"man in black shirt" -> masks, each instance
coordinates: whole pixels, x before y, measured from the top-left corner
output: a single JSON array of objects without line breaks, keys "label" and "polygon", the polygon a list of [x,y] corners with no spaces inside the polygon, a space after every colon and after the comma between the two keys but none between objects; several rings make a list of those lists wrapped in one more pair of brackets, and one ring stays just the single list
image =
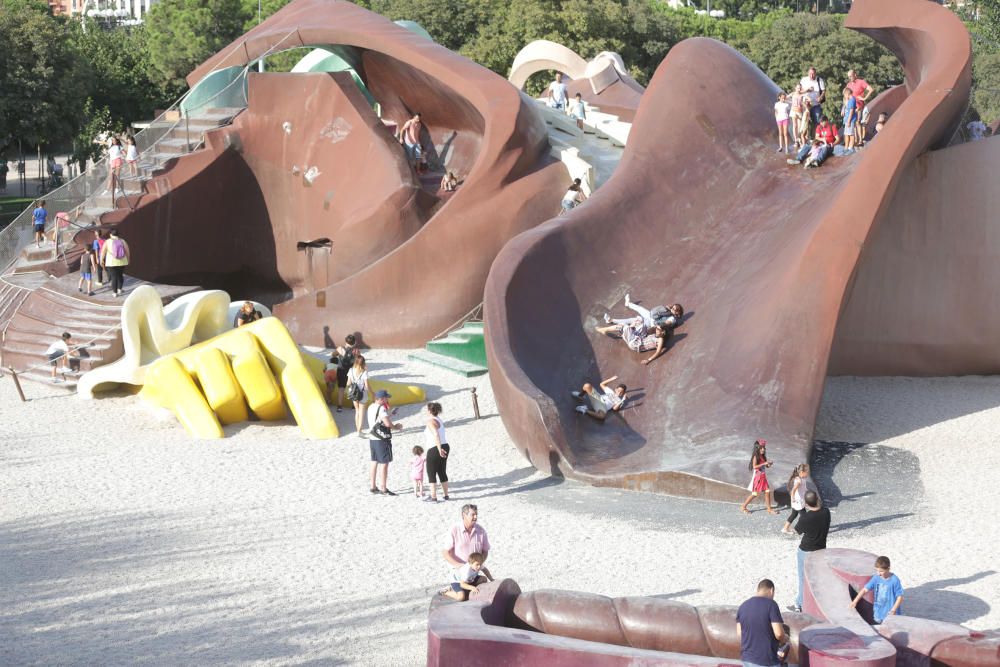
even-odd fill
[{"label": "man in black shirt", "polygon": [[805,512],[801,514],[794,530],[802,536],[797,552],[798,576],[798,594],[795,605],[788,606],[790,610],[798,612],[802,611],[804,580],[804,564],[806,556],[811,552],[826,549],[827,538],[831,522],[831,515],[829,509],[820,506],[820,501],[816,491],[807,491],[804,498],[806,507]]},{"label": "man in black shirt", "polygon": [[741,657],[744,667],[778,667],[783,657],[779,652],[779,645],[785,638],[783,620],[778,606],[774,601],[774,583],[768,579],[762,579],[758,585],[756,595],[741,604],[737,612],[737,632],[741,647]]}]

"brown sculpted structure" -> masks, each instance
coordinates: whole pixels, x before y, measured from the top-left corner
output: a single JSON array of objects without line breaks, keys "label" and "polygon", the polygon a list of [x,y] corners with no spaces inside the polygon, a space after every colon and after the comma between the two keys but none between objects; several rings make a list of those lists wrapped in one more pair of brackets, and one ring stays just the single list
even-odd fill
[{"label": "brown sculpted structure", "polygon": [[[482,585],[468,603],[451,603],[438,596],[431,604],[428,622],[428,667],[544,664],[550,667],[604,667],[642,665],[650,667],[716,667],[741,665],[739,638],[736,631],[736,607],[726,606],[693,607],[685,603],[653,597],[612,598],[574,591],[552,590],[522,592],[515,581],[507,579]],[[962,626],[910,616],[888,616],[880,626],[872,627],[870,598],[853,610],[848,602],[870,577],[874,554],[849,549],[828,549],[812,552],[806,562],[804,613],[782,613],[792,643],[788,663],[820,667],[900,667],[923,665],[942,667],[993,667],[1000,663],[1000,633],[970,631]]]},{"label": "brown sculpted structure", "polygon": [[[104,223],[118,224],[136,252],[130,271],[145,280],[226,288],[271,304],[301,344],[324,344],[323,329],[360,331],[369,345],[417,347],[455,323],[481,302],[483,285],[493,258],[510,238],[548,218],[556,209],[566,181],[565,169],[549,156],[545,126],[538,114],[504,79],[454,53],[353,4],[339,1],[297,0],[215,55],[187,78],[192,85],[213,69],[249,63],[270,50],[310,45],[334,48],[353,66],[381,107],[381,121],[345,74],[251,74],[248,107],[231,125],[208,134],[205,150],[177,159],[169,170],[157,178],[134,212],[119,211],[106,215]],[[416,112],[422,113],[422,136],[430,171],[418,177],[384,121],[398,128]],[[442,169],[454,171],[462,183],[454,194],[438,191]],[[299,249],[299,243],[329,238],[332,247]]]},{"label": "brown sculpted structure", "polygon": [[[857,1],[846,23],[891,48],[905,68],[908,95],[881,136],[854,159],[830,160],[819,170],[790,169],[762,143],[774,122],[769,112],[777,89],[758,69],[729,47],[707,39],[691,39],[674,47],[656,72],[636,114],[629,144],[612,179],[582,206],[511,241],[495,262],[486,289],[487,350],[500,413],[512,438],[537,467],[597,484],[737,501],[745,491],[750,444],[766,436],[775,479],[786,478],[792,465],[807,460],[834,333],[862,248],[884,217],[903,173],[920,153],[947,142],[966,104],[970,85],[970,46],[965,28],[951,12],[925,0]],[[627,292],[647,305],[681,302],[689,311],[667,354],[646,367],[620,342],[593,332],[605,312],[621,310]],[[616,374],[631,387],[641,388],[636,407],[602,423],[579,418],[568,390],[587,378]],[[675,90],[697,91],[710,79],[740,103],[720,106],[713,95],[677,96]]]}]

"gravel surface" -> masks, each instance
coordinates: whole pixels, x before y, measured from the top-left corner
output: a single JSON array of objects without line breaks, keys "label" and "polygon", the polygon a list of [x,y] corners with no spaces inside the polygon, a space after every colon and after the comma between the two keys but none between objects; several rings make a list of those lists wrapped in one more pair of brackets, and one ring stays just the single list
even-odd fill
[{"label": "gravel surface", "polygon": [[[468,380],[406,359],[405,352],[379,350],[371,354],[373,373],[386,379],[423,384],[444,406],[451,445],[452,502],[431,505],[406,494],[409,449],[423,441],[420,406],[402,406],[399,415],[407,428],[396,439],[390,483],[399,498],[374,497],[367,491],[368,445],[352,432],[353,412],[336,415],[344,436],[335,441],[306,442],[293,424],[250,423],[228,427],[225,441],[191,441],[170,414],[152,410],[131,394],[85,402],[43,385],[26,385],[31,402],[19,403],[9,378],[0,379],[3,431],[0,454],[0,665],[125,664],[179,665],[292,664],[421,665],[425,659],[427,602],[449,573],[440,557],[441,540],[465,502],[475,502],[494,545],[488,562],[495,576],[516,578],[523,588],[567,588],[611,595],[657,595],[696,604],[738,604],[764,575],[776,580],[779,604],[789,604],[795,592],[795,541],[779,534],[783,517],[740,514],[737,506],[594,488],[537,474],[511,444],[498,416],[487,377]],[[819,419],[813,474],[835,517],[830,543],[889,555],[907,590],[905,612],[984,629],[1000,627],[1000,576],[995,571],[1000,543],[995,517],[1000,458],[993,436],[1000,425],[1000,378],[830,379]],[[483,419],[473,420],[469,392],[476,385]]]}]

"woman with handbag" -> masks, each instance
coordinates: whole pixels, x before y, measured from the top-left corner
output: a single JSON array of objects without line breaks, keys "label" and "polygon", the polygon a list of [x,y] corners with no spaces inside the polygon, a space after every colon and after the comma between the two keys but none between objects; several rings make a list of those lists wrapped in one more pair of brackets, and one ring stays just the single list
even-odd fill
[{"label": "woman with handbag", "polygon": [[355,424],[358,437],[364,437],[362,425],[364,417],[363,407],[371,393],[367,374],[365,357],[359,354],[354,357],[353,366],[347,371],[347,384],[345,392],[347,398],[353,402],[355,413]]}]

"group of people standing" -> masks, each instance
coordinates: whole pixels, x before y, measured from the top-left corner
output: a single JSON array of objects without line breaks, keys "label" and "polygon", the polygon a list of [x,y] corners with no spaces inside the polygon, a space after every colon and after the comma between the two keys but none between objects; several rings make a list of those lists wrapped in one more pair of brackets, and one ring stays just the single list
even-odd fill
[{"label": "group of people standing", "polygon": [[[109,288],[115,297],[124,295],[124,270],[130,264],[131,255],[129,245],[119,234],[116,228],[107,231],[99,230],[94,232],[94,239],[88,244],[84,243],[84,250],[80,259],[80,277],[78,283],[78,291],[85,292],[89,296],[94,296],[94,287],[101,287],[105,282],[105,272]],[[93,279],[96,272],[96,281]]]},{"label": "group of people standing", "polygon": [[[815,68],[811,67],[790,95],[781,91],[774,106],[778,138],[777,152],[791,152],[790,136],[796,149],[796,157],[787,159],[789,164],[804,164],[805,167],[817,167],[834,152],[834,147],[841,139],[837,126],[822,112],[822,106],[826,99],[826,82],[818,76]],[[868,103],[875,90],[852,69],[847,72],[847,80],[842,91],[842,104],[840,110],[844,154],[852,153],[869,139],[869,114]],[[810,139],[810,129],[814,133]]]},{"label": "group of people standing", "polygon": [[[393,419],[397,410],[391,406],[391,394],[383,389],[372,391],[366,357],[361,353],[358,338],[353,334],[347,334],[343,344],[336,347],[324,375],[329,400],[336,403],[336,412],[341,413],[345,397],[353,406],[356,436],[369,439],[370,462],[369,488],[371,493],[392,496],[399,495],[389,489],[387,484],[389,464],[394,460],[392,437],[403,425]],[[447,467],[450,448],[442,415],[443,409],[440,403],[432,402],[426,404],[423,416],[425,445],[412,448],[413,458],[410,463],[410,478],[413,483],[415,496],[426,502],[438,502],[438,484],[443,492],[441,500],[450,500]],[[426,473],[430,493],[425,496],[423,485]],[[367,434],[362,426],[367,416],[368,429]]]}]

